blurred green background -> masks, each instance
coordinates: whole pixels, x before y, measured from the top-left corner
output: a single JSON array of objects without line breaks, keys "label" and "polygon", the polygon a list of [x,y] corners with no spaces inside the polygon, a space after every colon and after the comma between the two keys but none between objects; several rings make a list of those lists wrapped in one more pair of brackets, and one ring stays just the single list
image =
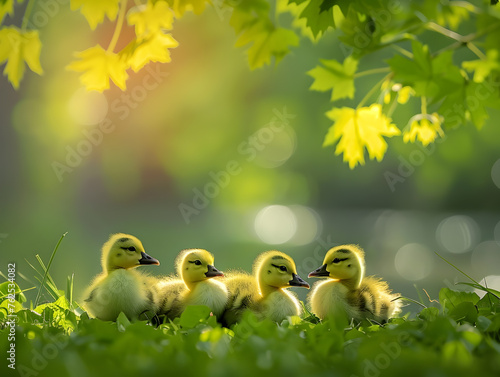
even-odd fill
[{"label": "blurred green background", "polygon": [[[388,152],[381,164],[372,161],[351,171],[333,149],[320,147],[331,123],[323,114],[331,108],[328,94],[308,91],[313,80],[305,73],[316,66],[319,59],[345,59],[334,31],[315,44],[306,38],[278,65],[250,72],[243,49],[233,47],[236,39],[227,14],[220,15],[210,6],[201,16],[189,14],[174,24],[173,35],[181,45],[173,51],[171,64],[152,64],[130,78],[124,93],[115,87],[103,94],[85,92],[79,85],[78,75],[63,68],[72,60],[72,53],[109,40],[115,26],[108,21],[91,34],[83,16],[62,6],[43,23],[43,9],[36,4],[33,17],[39,16],[44,74],[41,78],[28,71],[18,92],[3,78],[0,82],[0,193],[0,271],[5,271],[7,262],[17,262],[17,271],[33,281],[34,272],[24,260],[34,263],[37,252],[46,262],[61,234],[68,231],[51,270],[56,283],[64,288],[67,275],[74,273],[77,297],[100,269],[100,248],[112,232],[131,233],[142,240],[148,253],[160,260],[162,265],[142,268],[155,275],[172,274],[175,255],[184,248],[205,248],[214,253],[217,269],[251,269],[252,260],[261,252],[275,248],[294,256],[300,274],[306,279],[307,273],[320,265],[328,246],[356,242],[366,250],[367,274],[375,274],[388,280],[392,289],[416,300],[423,287],[435,299],[439,288],[466,279],[435,255],[436,251],[478,280],[488,276],[487,285],[500,289],[500,129],[496,123],[500,113],[491,112],[489,121],[479,133],[472,125],[446,131],[446,138],[426,148],[390,138]],[[420,104],[411,103],[395,112],[394,121],[401,130]],[[284,112],[294,116],[280,132],[270,132],[268,126],[278,112]],[[386,50],[375,54],[359,70],[381,66],[395,52]],[[356,81],[359,101],[380,77],[367,76]],[[193,207],[193,199],[202,207],[186,221],[179,208],[182,204]],[[392,186],[387,183],[387,171],[401,176],[402,181]],[[56,175],[54,163],[69,164],[73,165]],[[238,164],[237,174],[226,174],[228,163]],[[104,134],[99,127],[103,121],[112,130]],[[19,278],[18,282],[23,288],[33,285]],[[351,105],[355,102],[344,101],[336,105]],[[216,185],[215,174],[224,182]],[[297,290],[304,300],[306,290]],[[212,197],[202,200],[200,192]],[[19,25],[19,17],[10,21]]]}]

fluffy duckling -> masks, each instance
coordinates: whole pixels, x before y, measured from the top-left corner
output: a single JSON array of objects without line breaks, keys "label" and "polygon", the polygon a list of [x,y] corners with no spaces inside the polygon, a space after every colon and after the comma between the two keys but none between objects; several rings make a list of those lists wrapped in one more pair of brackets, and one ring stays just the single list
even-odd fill
[{"label": "fluffy duckling", "polygon": [[239,321],[244,311],[249,308],[260,318],[268,318],[276,322],[280,322],[289,316],[300,315],[302,311],[298,298],[295,294],[286,289],[293,286],[309,288],[309,284],[302,279],[297,273],[295,264],[292,258],[281,252],[273,250],[263,253],[254,261],[253,276],[243,273],[235,273],[228,277],[225,281],[230,293],[228,305],[223,317],[224,324],[229,326]]},{"label": "fluffy duckling", "polygon": [[172,319],[179,316],[188,305],[204,305],[209,307],[214,315],[219,318],[222,314],[225,308],[228,298],[228,292],[226,286],[221,282],[213,278],[219,276],[223,276],[223,273],[214,267],[214,258],[212,254],[206,250],[202,249],[189,249],[181,252],[176,260],[177,276],[181,278],[168,277],[159,281],[156,287],[161,297],[160,310],[159,314],[163,314]]},{"label": "fluffy duckling", "polygon": [[90,315],[105,321],[115,321],[121,311],[131,320],[138,319],[141,314],[148,311],[157,312],[155,292],[151,287],[151,278],[145,276],[134,270],[135,267],[143,265],[159,265],[159,261],[145,253],[144,248],[140,240],[131,235],[120,233],[110,235],[109,240],[103,245],[101,261],[103,272],[94,279],[84,296],[85,308]]},{"label": "fluffy duckling", "polygon": [[328,277],[325,281],[316,283],[309,295],[309,301],[312,312],[322,319],[332,315],[346,315],[348,319],[354,318],[355,320],[370,319],[382,323],[400,312],[400,300],[393,300],[399,296],[392,294],[386,282],[373,277],[364,277],[365,270],[364,251],[356,245],[342,245],[331,249],[327,252],[322,266],[310,273],[308,277]]}]

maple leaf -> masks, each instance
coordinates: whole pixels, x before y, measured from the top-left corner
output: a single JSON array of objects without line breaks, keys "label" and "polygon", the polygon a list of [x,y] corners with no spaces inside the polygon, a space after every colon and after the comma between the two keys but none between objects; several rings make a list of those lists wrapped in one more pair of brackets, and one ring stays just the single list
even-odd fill
[{"label": "maple leaf", "polygon": [[[7,14],[11,16],[13,15],[14,5],[14,1],[16,0],[0,0],[0,22],[1,24],[4,18]],[[22,0],[17,0],[18,3],[22,3],[24,1]]]},{"label": "maple leaf", "polygon": [[169,34],[165,34],[158,32],[151,35],[146,39],[136,44],[133,48],[133,50],[128,59],[128,63],[133,70],[137,72],[150,62],[157,62],[166,63],[171,61],[170,53],[168,49],[178,47],[178,42]]},{"label": "maple leaf", "polygon": [[492,71],[500,69],[500,64],[498,60],[498,51],[494,49],[491,49],[486,52],[486,58],[477,60],[463,62],[461,66],[469,72],[474,71],[473,81],[477,83],[481,83],[489,76]]},{"label": "maple leaf", "polygon": [[126,82],[128,75],[126,71],[128,67],[126,61],[119,56],[118,54],[104,50],[99,44],[83,51],[75,53],[75,56],[82,60],[71,62],[66,69],[78,72],[83,72],[80,78],[81,83],[86,87],[88,91],[94,90],[101,92],[109,88],[109,78],[122,90],[126,90]]},{"label": "maple leaf", "polygon": [[166,30],[172,30],[173,14],[168,5],[165,1],[159,1],[154,4],[148,2],[146,6],[137,7],[130,11],[127,17],[128,25],[135,25],[135,30],[136,36],[140,39],[145,38],[152,34]]},{"label": "maple leaf", "polygon": [[271,57],[274,56],[278,63],[289,51],[289,46],[297,46],[299,42],[297,35],[292,30],[281,28],[277,28],[265,22],[256,22],[242,33],[236,43],[236,47],[240,47],[249,43],[253,43],[247,51],[250,68],[255,69],[261,67],[266,64],[270,64]]},{"label": "maple leaf", "polygon": [[354,75],[357,69],[358,62],[359,61],[350,56],[344,60],[343,65],[335,60],[320,60],[323,66],[318,66],[306,73],[315,79],[309,90],[326,91],[332,89],[331,101],[343,98],[354,98],[355,89],[354,84]]},{"label": "maple leaf", "polygon": [[196,15],[200,14],[204,11],[207,0],[168,0],[168,2],[174,11],[176,18],[181,18],[186,11],[193,11]]},{"label": "maple leaf", "polygon": [[336,156],[343,152],[343,160],[348,162],[351,170],[359,163],[363,166],[365,162],[364,155],[364,147],[367,149],[370,159],[377,159],[379,162],[383,157],[387,148],[387,143],[383,137],[391,137],[400,134],[400,130],[392,123],[390,119],[382,113],[382,106],[379,104],[374,104],[369,107],[363,107],[358,109],[354,109],[345,107],[341,108],[334,108],[326,114],[330,119],[334,121],[334,125],[330,127],[329,131],[324,141],[323,146],[331,145],[338,141],[335,152]]},{"label": "maple leaf", "polygon": [[441,124],[439,116],[437,113],[433,113],[431,116],[421,117],[420,122],[416,119],[411,122],[409,130],[405,130],[403,134],[403,141],[406,143],[410,142],[413,143],[418,139],[424,147],[431,143],[435,140],[438,135],[442,137],[444,136],[443,130],[441,128]]},{"label": "maple leaf", "polygon": [[41,44],[38,31],[34,30],[24,32],[15,27],[6,27],[0,30],[0,64],[7,61],[6,65],[3,72],[16,90],[23,77],[26,63],[31,70],[40,75],[44,74],[40,62],[40,58]]},{"label": "maple leaf", "polygon": [[79,9],[83,16],[84,15],[88,22],[91,29],[94,30],[98,24],[102,23],[106,15],[110,21],[115,21],[118,12],[120,0],[71,0],[70,5],[71,10],[75,10]]}]

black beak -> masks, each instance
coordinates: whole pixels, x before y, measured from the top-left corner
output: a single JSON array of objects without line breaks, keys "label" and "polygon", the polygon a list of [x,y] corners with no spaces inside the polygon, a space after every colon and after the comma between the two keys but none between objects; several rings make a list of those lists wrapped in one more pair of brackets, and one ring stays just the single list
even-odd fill
[{"label": "black beak", "polygon": [[208,265],[207,264],[208,270],[205,274],[205,276],[209,278],[212,277],[220,276],[224,276],[223,272],[222,272],[217,269],[212,265]]},{"label": "black beak", "polygon": [[294,273],[292,273],[292,280],[289,281],[289,284],[292,286],[304,287],[309,289],[310,287],[311,286],[298,275]]},{"label": "black beak", "polygon": [[327,267],[326,263],[315,270],[309,273],[308,277],[325,277],[329,276],[329,273],[326,268],[328,268]]},{"label": "black beak", "polygon": [[142,259],[139,259],[139,264],[142,265],[159,265],[160,263],[158,260],[152,257],[144,252],[141,252]]}]

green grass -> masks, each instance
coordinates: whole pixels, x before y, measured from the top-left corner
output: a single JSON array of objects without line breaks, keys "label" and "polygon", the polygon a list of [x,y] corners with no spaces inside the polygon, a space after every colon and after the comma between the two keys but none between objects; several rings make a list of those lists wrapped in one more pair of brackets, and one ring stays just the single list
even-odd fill
[{"label": "green grass", "polygon": [[68,278],[66,291],[58,289],[49,273],[50,263],[45,267],[40,259],[41,270],[37,272],[40,285],[37,298],[46,290],[53,302],[26,307],[27,300],[21,288],[16,285],[15,305],[17,321],[15,346],[16,352],[16,372],[7,368],[6,359],[10,346],[7,310],[9,298],[6,294],[8,282],[0,284],[0,350],[2,355],[1,373],[24,376],[177,376],[303,376],[496,376],[500,375],[500,293],[474,282],[474,286],[485,291],[486,295],[481,299],[476,293],[459,291],[443,288],[439,295],[439,302],[432,302],[417,314],[394,319],[384,325],[365,322],[350,326],[332,318],[321,323],[308,311],[303,319],[294,316],[278,325],[268,320],[259,321],[248,312],[242,322],[230,329],[221,327],[205,306],[189,307],[180,318],[156,327],[144,321],[132,323],[122,314],[116,322],[106,322],[89,318],[77,303],[72,300],[73,276]]}]

